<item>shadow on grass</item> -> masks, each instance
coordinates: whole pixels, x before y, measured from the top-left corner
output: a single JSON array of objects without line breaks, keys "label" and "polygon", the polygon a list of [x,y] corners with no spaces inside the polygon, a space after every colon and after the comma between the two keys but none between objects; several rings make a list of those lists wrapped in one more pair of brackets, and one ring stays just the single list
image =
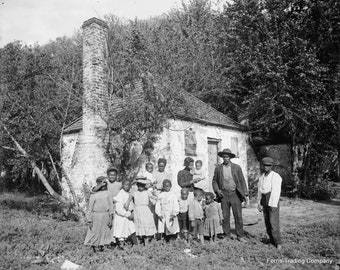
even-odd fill
[{"label": "shadow on grass", "polygon": [[316,201],[314,202],[322,204],[331,205],[340,206],[340,200],[330,200],[328,201]]},{"label": "shadow on grass", "polygon": [[11,209],[23,210],[40,214],[47,214],[59,212],[62,210],[60,203],[56,201],[48,195],[29,196],[29,195],[22,193],[2,193],[0,197],[0,206],[7,207]]}]

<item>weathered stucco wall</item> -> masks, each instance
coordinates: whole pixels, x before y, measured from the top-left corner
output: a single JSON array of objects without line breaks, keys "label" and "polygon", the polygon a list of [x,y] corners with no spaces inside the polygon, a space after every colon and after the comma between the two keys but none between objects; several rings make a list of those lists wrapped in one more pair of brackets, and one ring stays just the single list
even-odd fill
[{"label": "weathered stucco wall", "polygon": [[[208,139],[215,139],[219,141],[219,152],[225,148],[231,148],[231,138],[238,137],[238,157],[231,161],[240,165],[243,171],[246,180],[248,180],[247,151],[248,147],[247,140],[247,134],[242,132],[227,129],[220,127],[179,120],[169,120],[167,126],[160,135],[153,151],[151,161],[155,166],[155,170],[157,170],[157,162],[158,158],[166,158],[168,162],[166,170],[172,173],[172,177],[173,189],[178,193],[180,189],[177,183],[177,173],[184,168],[182,163],[185,157],[185,130],[190,128],[195,131],[197,144],[197,155],[191,157],[195,160],[199,159],[203,161],[203,171],[210,184],[213,176],[209,175],[208,164],[209,160],[208,147]],[[62,158],[64,167],[68,175],[72,176],[72,181],[76,189],[76,192],[80,197],[83,192],[84,178],[84,173],[86,167],[91,169],[94,174],[91,181],[85,182],[89,186],[93,186],[95,177],[100,175],[104,175],[108,164],[103,162],[104,155],[100,148],[92,147],[88,147],[82,140],[83,135],[81,131],[80,133],[66,134],[63,137],[64,149]],[[81,155],[86,151],[90,151],[87,156],[92,155],[91,161],[81,160]],[[83,165],[84,171],[80,172],[75,168],[81,168]],[[141,170],[143,173],[145,164],[143,164]],[[69,189],[66,185],[64,190]],[[223,160],[219,158],[220,164]]]},{"label": "weathered stucco wall", "polygon": [[[167,168],[166,169],[172,173],[172,182],[175,190],[178,191],[179,189],[177,182],[177,173],[184,168],[183,165],[183,161],[185,157],[185,130],[190,128],[196,133],[197,147],[197,156],[191,156],[195,160],[199,159],[203,161],[203,169],[205,177],[211,182],[213,175],[209,176],[208,167],[208,139],[212,138],[220,141],[218,150],[220,151],[226,148],[231,148],[231,137],[238,137],[238,147],[239,157],[232,159],[232,162],[240,165],[247,181],[247,133],[227,129],[211,125],[206,125],[180,120],[168,120],[169,125],[164,130],[160,137],[159,141],[155,144],[154,159],[156,162],[158,158],[163,157],[168,160]],[[223,159],[219,158],[219,162],[221,163]],[[155,163],[155,169],[157,168],[157,164]]]},{"label": "weathered stucco wall", "polygon": [[[79,137],[80,137],[82,132],[78,133],[64,134],[62,138],[63,148],[61,157],[61,161],[63,166],[63,168],[68,177],[71,179],[73,164],[72,166],[72,161],[75,156],[75,160],[76,159],[75,154],[77,145],[77,142],[79,145]],[[62,182],[62,187],[63,195],[69,197],[71,196],[69,188],[66,182],[65,177]],[[77,180],[72,179],[72,182],[76,182]],[[73,183],[71,184],[77,185],[77,183]]]},{"label": "weathered stucco wall", "polygon": [[[63,148],[62,161],[65,172],[70,179],[77,195],[80,203],[85,203],[85,195],[89,190],[91,186],[94,186],[95,180],[98,176],[104,176],[109,165],[109,163],[106,157],[102,139],[100,136],[96,137],[85,136],[82,131],[81,133],[65,134],[63,137]],[[70,197],[70,190],[64,178],[62,184],[63,195]]]},{"label": "weathered stucco wall", "polygon": [[[72,182],[81,204],[85,203],[84,196],[88,186],[93,185],[97,176],[104,175],[109,163],[106,158],[105,152],[108,106],[108,87],[107,76],[108,72],[107,61],[107,32],[108,28],[105,22],[95,18],[92,19],[85,21],[82,27],[83,31],[83,89],[84,87],[82,132],[75,138],[76,135],[64,135],[64,154],[65,162],[64,166],[67,173]],[[64,193],[67,197],[69,193],[68,188],[64,186]]]}]

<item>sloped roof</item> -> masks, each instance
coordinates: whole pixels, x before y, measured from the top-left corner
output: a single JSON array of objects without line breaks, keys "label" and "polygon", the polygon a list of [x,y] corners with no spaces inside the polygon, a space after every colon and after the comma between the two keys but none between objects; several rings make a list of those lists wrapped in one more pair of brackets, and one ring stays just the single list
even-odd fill
[{"label": "sloped roof", "polygon": [[[176,119],[178,119],[200,123],[206,125],[213,125],[235,130],[244,131],[246,130],[246,127],[242,125],[218,111],[208,104],[202,101],[193,95],[185,91],[180,91],[181,97],[183,97],[183,102],[180,104],[178,104],[178,109],[174,113]],[[67,126],[64,130],[63,134],[79,132],[82,128],[82,117],[79,117]],[[117,104],[122,99],[116,97],[111,100],[111,104]],[[115,113],[119,112],[119,106],[112,106],[117,109],[115,109]]]},{"label": "sloped roof", "polygon": [[229,117],[215,109],[213,107],[196,97],[192,94],[182,90],[182,97],[184,97],[184,103],[190,104],[189,110],[184,110],[183,107],[179,107],[175,115],[180,119],[187,120],[209,125],[214,125],[223,127],[231,129],[245,131],[246,127],[235,121]]}]

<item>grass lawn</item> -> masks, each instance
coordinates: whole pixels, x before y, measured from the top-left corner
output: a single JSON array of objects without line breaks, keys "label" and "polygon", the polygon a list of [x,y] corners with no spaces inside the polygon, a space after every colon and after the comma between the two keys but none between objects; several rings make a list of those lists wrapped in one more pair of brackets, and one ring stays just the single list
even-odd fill
[{"label": "grass lawn", "polygon": [[[61,221],[54,212],[58,209],[52,203],[47,204],[46,199],[24,198],[18,194],[1,194],[0,205],[0,269],[59,269],[66,259],[80,265],[85,269],[182,269],[337,269],[335,263],[340,264],[340,202],[316,202],[304,200],[293,200],[284,198],[281,202],[281,229],[283,241],[283,248],[281,252],[272,247],[261,242],[266,236],[262,217],[254,206],[244,209],[243,214],[248,243],[244,244],[234,240],[220,240],[214,243],[207,243],[202,246],[197,244],[190,246],[191,252],[190,256],[183,250],[188,248],[181,240],[170,243],[153,242],[149,247],[139,246],[122,250],[107,249],[103,252],[93,253],[90,248],[83,245],[87,227],[82,222],[68,221]],[[319,263],[320,259],[332,263]]]}]

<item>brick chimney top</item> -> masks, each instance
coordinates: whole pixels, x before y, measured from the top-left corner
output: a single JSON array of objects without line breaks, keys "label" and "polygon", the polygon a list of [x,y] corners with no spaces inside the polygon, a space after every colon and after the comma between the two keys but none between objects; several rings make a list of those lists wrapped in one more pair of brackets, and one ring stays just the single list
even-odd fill
[{"label": "brick chimney top", "polygon": [[95,23],[103,27],[108,28],[108,26],[106,22],[102,20],[95,17],[94,17],[90,19],[89,19],[84,22],[83,23],[82,28],[84,28],[92,24],[93,23]]}]

